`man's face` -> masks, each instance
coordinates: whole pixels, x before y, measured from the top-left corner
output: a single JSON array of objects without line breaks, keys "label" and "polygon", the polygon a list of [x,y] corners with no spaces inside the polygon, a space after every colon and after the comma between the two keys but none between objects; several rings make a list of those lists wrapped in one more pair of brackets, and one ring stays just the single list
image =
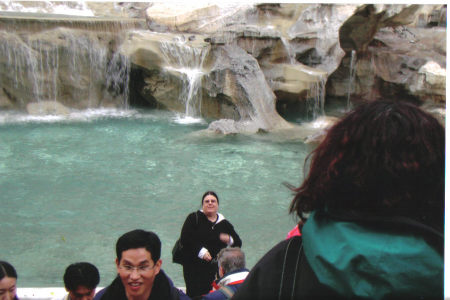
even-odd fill
[{"label": "man's face", "polygon": [[0,281],[0,299],[3,300],[13,300],[16,296],[16,278],[5,276]]},{"label": "man's face", "polygon": [[71,300],[91,300],[94,298],[95,292],[95,287],[94,289],[90,289],[84,286],[78,286],[76,290],[70,291],[69,289],[69,296]]},{"label": "man's face", "polygon": [[137,297],[143,297],[146,299],[150,296],[155,277],[159,273],[162,262],[160,259],[155,264],[153,261],[150,252],[144,248],[137,248],[135,249],[130,249],[122,252],[122,256],[120,261],[116,260],[117,270],[126,292],[127,298],[129,299]]}]

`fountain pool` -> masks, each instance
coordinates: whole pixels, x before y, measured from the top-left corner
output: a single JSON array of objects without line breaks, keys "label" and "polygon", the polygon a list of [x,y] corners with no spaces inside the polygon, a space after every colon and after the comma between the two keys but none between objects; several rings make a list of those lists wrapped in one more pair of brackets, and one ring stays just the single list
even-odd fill
[{"label": "fountain pool", "polygon": [[1,205],[0,216],[2,223],[0,234],[2,259],[11,262],[17,269],[19,276],[18,287],[63,287],[62,276],[68,264],[79,261],[90,261],[100,269],[102,286],[107,285],[115,276],[115,243],[118,237],[127,231],[137,228],[155,231],[161,237],[163,267],[177,286],[184,286],[181,266],[171,263],[171,249],[178,236],[186,215],[200,207],[200,196],[208,189],[216,190],[220,198],[220,210],[234,225],[243,240],[243,248],[247,255],[248,266],[252,267],[263,254],[283,238],[296,222],[287,212],[292,193],[281,182],[286,181],[296,185],[301,182],[303,160],[312,147],[274,133],[258,135],[204,136],[199,132],[208,127],[206,122],[189,123],[170,111],[106,110],[102,109],[73,113],[65,117],[46,116],[40,117],[11,112],[0,114],[0,169]]}]

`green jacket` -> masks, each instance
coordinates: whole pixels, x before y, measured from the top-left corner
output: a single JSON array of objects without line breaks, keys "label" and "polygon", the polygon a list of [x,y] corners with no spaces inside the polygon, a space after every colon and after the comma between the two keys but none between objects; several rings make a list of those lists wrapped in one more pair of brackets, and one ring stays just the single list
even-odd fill
[{"label": "green jacket", "polygon": [[425,241],[423,232],[419,233],[411,229],[398,232],[394,228],[388,231],[378,229],[377,224],[370,226],[362,226],[350,221],[335,221],[323,213],[320,214],[313,212],[303,228],[302,232],[304,252],[309,263],[320,283],[330,287],[345,298],[390,299],[404,298],[410,295],[416,298],[430,299],[432,298],[443,299],[444,263],[442,253]]}]

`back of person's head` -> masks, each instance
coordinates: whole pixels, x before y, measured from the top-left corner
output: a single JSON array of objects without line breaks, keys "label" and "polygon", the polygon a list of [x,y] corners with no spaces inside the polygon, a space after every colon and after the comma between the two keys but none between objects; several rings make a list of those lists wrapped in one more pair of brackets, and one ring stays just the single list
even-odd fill
[{"label": "back of person's head", "polygon": [[79,286],[83,286],[89,289],[95,289],[99,283],[100,277],[98,270],[93,264],[86,262],[79,262],[69,265],[66,269],[63,277],[65,288],[69,291],[75,291]]},{"label": "back of person's head", "polygon": [[290,210],[300,216],[305,212],[316,210],[350,210],[382,215],[399,215],[413,218],[443,231],[444,213],[445,131],[442,125],[432,116],[413,104],[404,102],[374,101],[358,106],[330,129],[325,138],[309,157],[310,161],[309,171],[302,185],[294,190],[296,194],[291,204]]},{"label": "back of person's head", "polygon": [[119,263],[122,257],[122,252],[131,249],[144,248],[151,253],[152,260],[156,263],[160,259],[161,251],[161,242],[158,236],[154,232],[146,231],[141,229],[137,229],[126,233],[121,236],[118,240],[116,244],[116,253]]},{"label": "back of person's head", "polygon": [[224,274],[240,269],[245,268],[245,255],[243,251],[239,248],[237,247],[232,247],[228,248],[225,248],[221,249],[217,256],[218,264],[219,266],[223,268]]},{"label": "back of person's head", "polygon": [[14,267],[9,263],[5,261],[0,261],[0,280],[4,278],[5,277],[16,278],[16,279],[18,278],[17,273]]}]

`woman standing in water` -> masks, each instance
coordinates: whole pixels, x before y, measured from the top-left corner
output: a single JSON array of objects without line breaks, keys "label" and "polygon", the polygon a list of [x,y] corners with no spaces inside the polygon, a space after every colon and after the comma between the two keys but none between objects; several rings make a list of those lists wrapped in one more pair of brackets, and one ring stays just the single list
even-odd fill
[{"label": "woman standing in water", "polygon": [[183,274],[185,280],[187,295],[193,298],[198,297],[209,292],[217,271],[217,263],[215,259],[220,250],[228,246],[241,247],[242,243],[240,238],[233,226],[222,214],[218,213],[219,205],[219,199],[216,193],[212,191],[207,191],[202,198],[202,209],[188,215],[182,228],[181,235],[181,242],[183,246],[184,257]]}]

